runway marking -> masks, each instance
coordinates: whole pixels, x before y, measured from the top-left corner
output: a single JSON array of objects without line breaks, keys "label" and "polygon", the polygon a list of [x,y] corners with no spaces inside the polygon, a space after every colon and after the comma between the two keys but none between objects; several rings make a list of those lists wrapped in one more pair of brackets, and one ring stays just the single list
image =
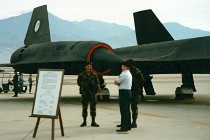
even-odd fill
[{"label": "runway marking", "polygon": [[[169,117],[160,115],[147,113],[141,112],[142,113],[138,113],[138,114],[146,116],[154,117],[163,118],[171,118]],[[210,127],[210,123],[205,122],[193,121],[191,122],[194,124],[196,124],[208,126]],[[97,106],[97,108],[99,108],[109,110],[120,110],[118,109],[111,108],[109,107]],[[78,105],[80,104],[75,104]]]},{"label": "runway marking", "polygon": [[110,110],[117,110],[119,109],[115,109],[107,107],[98,106],[95,108],[100,108]]},{"label": "runway marking", "polygon": [[[143,113],[139,113],[139,114],[152,117],[166,118],[170,118],[169,117],[155,114]],[[115,109],[107,107],[97,106],[97,108],[99,108],[109,110],[118,110],[120,109]]]},{"label": "runway marking", "polygon": [[169,118],[169,117],[155,114],[143,113],[139,113],[139,114],[147,116],[157,117],[162,118]]},{"label": "runway marking", "polygon": [[194,124],[198,124],[203,125],[210,126],[210,123],[203,122],[193,121]]}]

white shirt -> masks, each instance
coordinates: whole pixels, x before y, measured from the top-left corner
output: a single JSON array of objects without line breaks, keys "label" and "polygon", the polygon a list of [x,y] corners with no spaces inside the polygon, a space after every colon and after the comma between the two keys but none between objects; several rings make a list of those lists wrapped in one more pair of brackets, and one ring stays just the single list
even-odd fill
[{"label": "white shirt", "polygon": [[124,70],[126,71],[122,71],[122,72],[116,80],[119,84],[119,89],[131,90],[132,84],[132,76],[129,70]]}]

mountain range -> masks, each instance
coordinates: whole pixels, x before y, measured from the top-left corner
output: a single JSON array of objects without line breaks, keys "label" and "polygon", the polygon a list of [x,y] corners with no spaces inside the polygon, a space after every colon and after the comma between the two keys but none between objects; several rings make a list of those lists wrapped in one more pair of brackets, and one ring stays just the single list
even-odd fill
[{"label": "mountain range", "polygon": [[[104,22],[88,19],[80,22],[74,21],[69,21],[61,19],[49,13],[49,19],[51,38],[52,41],[78,41],[78,40],[82,41],[91,40],[100,41],[109,44],[112,48],[116,48],[135,45],[137,44],[136,42],[135,31],[129,27],[124,25],[120,25],[115,23],[110,23]],[[24,45],[23,43],[27,30],[32,12],[26,13],[19,16],[12,17],[5,19],[0,20],[0,63],[9,63],[10,56],[16,49]],[[210,36],[210,32],[205,31],[197,29],[192,29],[188,27],[183,26],[178,23],[174,22],[164,23],[164,25],[173,37],[175,40],[203,36]]]}]

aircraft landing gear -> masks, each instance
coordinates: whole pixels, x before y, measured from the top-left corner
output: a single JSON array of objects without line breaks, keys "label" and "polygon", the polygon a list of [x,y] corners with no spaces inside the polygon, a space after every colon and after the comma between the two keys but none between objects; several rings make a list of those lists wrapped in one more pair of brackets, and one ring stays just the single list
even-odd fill
[{"label": "aircraft landing gear", "polygon": [[145,83],[144,84],[144,88],[147,96],[148,95],[154,95],[157,93],[155,93],[153,85],[151,79],[152,81],[153,76],[151,76],[148,74],[144,74]]},{"label": "aircraft landing gear", "polygon": [[177,87],[175,93],[175,97],[176,95],[175,100],[193,99],[194,101],[193,93],[194,93],[192,88],[188,88],[184,87],[180,86],[182,87]]},{"label": "aircraft landing gear", "polygon": [[196,92],[195,86],[194,83],[193,74],[191,72],[187,71],[186,71],[182,73],[182,81],[183,85],[182,83],[181,87],[177,87],[175,93],[176,97],[174,98],[177,100],[189,99],[193,99],[194,101],[193,93]]}]

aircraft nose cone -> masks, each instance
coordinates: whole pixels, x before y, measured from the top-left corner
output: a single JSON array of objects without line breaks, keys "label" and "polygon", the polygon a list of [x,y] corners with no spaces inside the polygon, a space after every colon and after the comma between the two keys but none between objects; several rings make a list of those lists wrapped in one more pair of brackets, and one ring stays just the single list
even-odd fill
[{"label": "aircraft nose cone", "polygon": [[91,61],[93,64],[93,68],[97,71],[104,71],[110,69],[111,69],[112,74],[114,69],[116,72],[114,73],[120,73],[117,71],[120,71],[121,63],[124,61],[121,58],[112,52],[106,49],[102,48],[97,48],[99,49],[95,50],[91,57]]}]

